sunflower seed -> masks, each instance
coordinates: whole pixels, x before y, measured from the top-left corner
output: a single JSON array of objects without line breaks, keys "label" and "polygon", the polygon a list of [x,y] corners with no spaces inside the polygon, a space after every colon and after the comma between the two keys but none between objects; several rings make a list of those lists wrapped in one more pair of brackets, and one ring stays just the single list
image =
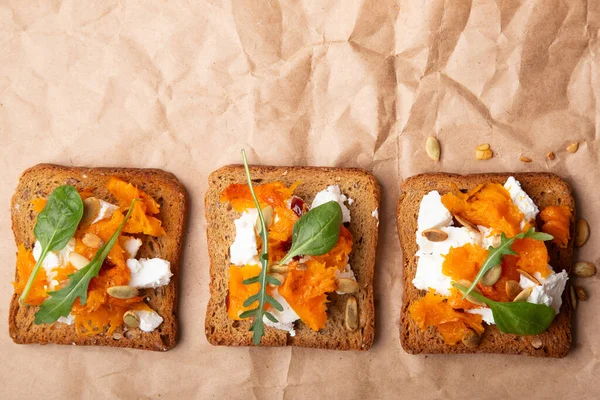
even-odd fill
[{"label": "sunflower seed", "polygon": [[89,264],[90,262],[91,261],[82,255],[73,251],[69,253],[69,261],[75,268],[79,270],[83,268]]},{"label": "sunflower seed", "polygon": [[529,163],[532,162],[532,159],[526,156],[521,155],[523,156],[520,157],[520,161],[525,163]]}]

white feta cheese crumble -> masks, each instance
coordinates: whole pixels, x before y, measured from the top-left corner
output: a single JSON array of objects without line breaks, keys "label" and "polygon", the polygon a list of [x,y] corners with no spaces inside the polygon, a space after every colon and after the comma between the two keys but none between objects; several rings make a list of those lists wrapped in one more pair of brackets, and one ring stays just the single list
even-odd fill
[{"label": "white feta cheese crumble", "polygon": [[106,219],[112,217],[113,214],[119,207],[103,200],[99,199],[100,204],[100,208],[99,212],[97,216],[92,222],[91,224],[93,224],[101,220]]},{"label": "white feta cheese crumble", "polygon": [[146,259],[143,258],[139,260],[129,258],[126,263],[131,272],[131,278],[129,284],[129,286],[136,288],[155,288],[169,284],[172,274],[170,271],[170,262],[166,260],[158,258]]},{"label": "white feta cheese crumble", "polygon": [[538,207],[535,204],[532,199],[528,196],[526,192],[522,190],[520,183],[513,177],[509,177],[504,185],[504,187],[509,193],[513,202],[519,209],[524,215],[524,220],[521,224],[521,228],[523,228],[526,222],[530,221],[535,219],[539,211]]},{"label": "white feta cheese crumble", "polygon": [[[66,266],[69,261],[69,254],[75,250],[76,240],[73,236],[68,242],[63,249],[48,252],[42,264],[42,266],[46,272],[48,287],[49,290],[53,290],[59,282],[53,279],[57,273],[54,269]],[[41,255],[42,247],[40,242],[36,241],[32,252],[35,260],[38,261]]]},{"label": "white feta cheese crumble", "polygon": [[279,311],[273,308],[269,312],[279,321],[276,323],[272,322],[266,316],[262,319],[266,325],[273,327],[277,329],[284,330],[289,332],[290,336],[295,336],[294,322],[300,319],[300,318],[283,297],[279,292],[278,289],[273,292],[273,298],[281,304],[283,308],[283,311]]},{"label": "white feta cheese crumble", "polygon": [[495,236],[492,232],[493,230],[484,226],[479,225],[477,226],[481,234],[481,246],[482,248],[487,250],[489,247],[493,247],[494,241],[494,236]]},{"label": "white feta cheese crumble", "polygon": [[478,314],[482,316],[483,321],[490,325],[495,324],[492,311],[490,308],[484,307],[480,307],[482,308],[478,308],[466,310],[466,312],[473,314]]},{"label": "white feta cheese crumble", "polygon": [[62,316],[57,319],[57,321],[68,325],[72,325],[74,322],[75,317],[73,314],[69,313],[66,317]]},{"label": "white feta cheese crumble", "polygon": [[565,288],[568,278],[568,273],[564,270],[558,274],[553,272],[544,279],[538,272],[534,275],[540,281],[541,285],[537,285],[521,275],[520,286],[525,289],[525,288],[532,287],[532,292],[526,301],[537,304],[544,304],[554,309],[556,314],[559,313],[562,302],[562,294]]},{"label": "white feta cheese crumble", "polygon": [[[416,288],[426,290],[430,288],[443,295],[450,295],[451,279],[442,273],[443,256],[449,253],[451,247],[457,248],[468,244],[481,245],[481,235],[466,228],[449,226],[453,224],[452,216],[441,202],[441,197],[437,191],[432,191],[423,197],[420,206],[418,218],[418,229],[416,233],[416,241],[419,248],[416,254],[418,257],[416,274],[412,282]],[[441,242],[431,242],[422,236],[422,231],[433,228],[440,229],[448,234],[448,238]]]},{"label": "white feta cheese crumble", "polygon": [[451,213],[447,210],[441,201],[441,197],[438,191],[431,191],[422,198],[420,205],[419,213],[417,222],[419,234],[424,230],[454,225]]},{"label": "white feta cheese crumble", "polygon": [[152,332],[163,322],[163,318],[159,314],[153,310],[152,311],[144,310],[135,310],[134,312],[137,316],[140,322],[139,327],[142,331],[147,332]]},{"label": "white feta cheese crumble", "polygon": [[315,197],[310,208],[314,208],[330,201],[336,201],[340,206],[342,210],[343,217],[342,222],[350,222],[351,220],[350,211],[344,203],[349,199],[345,195],[341,193],[340,187],[336,185],[332,185],[319,192]]},{"label": "white feta cheese crumble", "polygon": [[230,247],[230,262],[235,265],[239,266],[250,265],[260,265],[258,257],[258,253],[256,237],[254,226],[259,213],[256,208],[252,208],[243,212],[241,216],[234,221],[236,232],[235,240]]},{"label": "white feta cheese crumble", "polygon": [[375,210],[373,210],[371,214],[373,218],[375,218],[377,221],[377,226],[379,226],[379,212],[377,207]]},{"label": "white feta cheese crumble", "polygon": [[132,237],[130,237],[125,240],[123,245],[125,249],[129,255],[129,258],[135,258],[140,247],[141,247],[142,243],[141,239],[136,238]]}]

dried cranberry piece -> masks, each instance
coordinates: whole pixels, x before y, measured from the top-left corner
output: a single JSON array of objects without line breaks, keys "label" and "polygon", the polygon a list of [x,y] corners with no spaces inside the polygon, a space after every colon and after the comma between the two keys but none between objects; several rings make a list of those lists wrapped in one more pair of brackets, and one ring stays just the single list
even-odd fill
[{"label": "dried cranberry piece", "polygon": [[305,205],[304,201],[300,198],[295,196],[293,196],[291,200],[291,204],[290,207],[300,218],[303,214]]}]

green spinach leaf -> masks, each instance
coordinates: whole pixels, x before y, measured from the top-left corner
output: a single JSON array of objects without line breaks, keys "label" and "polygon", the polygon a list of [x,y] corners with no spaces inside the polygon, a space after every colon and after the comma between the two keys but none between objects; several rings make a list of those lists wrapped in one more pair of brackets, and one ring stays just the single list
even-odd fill
[{"label": "green spinach leaf", "polygon": [[125,224],[129,218],[133,210],[133,206],[138,199],[134,199],[123,221],[111,237],[97,252],[89,264],[71,275],[69,275],[69,283],[63,288],[57,291],[50,292],[51,297],[44,301],[35,315],[35,324],[50,324],[56,321],[59,317],[68,315],[75,300],[79,297],[82,305],[86,305],[88,287],[91,279],[97,276],[104,261],[116,242]]},{"label": "green spinach leaf", "polygon": [[[537,304],[526,302],[498,302],[491,300],[480,294],[474,291],[469,295],[489,306],[492,311],[495,323],[500,331],[504,333],[519,335],[535,335],[546,331],[556,315],[554,309],[543,304]],[[469,289],[459,284],[453,282],[453,286],[465,293]]]},{"label": "green spinach leaf", "polygon": [[536,232],[534,228],[530,228],[527,232],[521,232],[512,238],[508,239],[503,232],[501,235],[501,244],[496,248],[490,246],[488,249],[489,253],[472,284],[464,294],[463,299],[468,295],[472,294],[472,291],[484,275],[492,268],[502,262],[503,255],[516,255],[516,253],[510,248],[516,239],[527,238],[544,241],[552,240],[554,236],[541,232]]},{"label": "green spinach leaf", "polygon": [[302,216],[294,225],[292,233],[292,245],[289,251],[279,263],[284,264],[288,263],[294,257],[300,255],[320,255],[325,254],[333,248],[338,240],[340,232],[340,227],[342,223],[342,212],[341,207],[336,201],[330,201],[312,209]]},{"label": "green spinach leaf", "polygon": [[66,246],[68,242],[74,234],[83,215],[84,208],[80,195],[74,187],[69,185],[65,185],[57,188],[51,193],[43,210],[38,214],[34,232],[36,239],[40,242],[42,249],[40,256],[30,275],[23,292],[20,297],[20,301],[24,304],[36,276],[48,252],[62,249]]}]

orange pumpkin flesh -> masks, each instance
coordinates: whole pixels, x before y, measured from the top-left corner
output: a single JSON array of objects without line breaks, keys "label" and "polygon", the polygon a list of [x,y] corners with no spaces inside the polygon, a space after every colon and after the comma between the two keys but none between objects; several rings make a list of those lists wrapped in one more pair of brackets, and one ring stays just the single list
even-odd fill
[{"label": "orange pumpkin flesh", "polygon": [[[285,202],[292,196],[295,189],[302,182],[298,181],[293,184],[288,188],[281,182],[276,182],[254,186],[254,190],[261,207],[269,206],[287,208]],[[229,201],[235,211],[241,212],[249,208],[256,208],[250,192],[248,185],[244,184],[231,184],[223,191],[220,197],[220,202],[225,202]]]},{"label": "orange pumpkin flesh", "polygon": [[571,209],[565,206],[559,205],[554,206],[549,206],[543,209],[540,213],[540,217],[544,223],[542,226],[542,231],[555,237],[553,240],[559,247],[564,248],[566,247],[570,238],[570,231]]},{"label": "orange pumpkin flesh", "polygon": [[[24,244],[20,244],[18,248],[16,265],[17,267],[17,280],[13,284],[16,294],[21,295],[24,290],[30,275],[35,266],[36,262],[31,252],[25,249]],[[40,305],[48,296],[46,292],[47,279],[46,272],[43,268],[40,268],[33,282],[30,290],[24,302],[30,305]]]},{"label": "orange pumpkin flesh", "polygon": [[437,327],[445,342],[452,345],[461,340],[463,333],[467,328],[471,328],[480,335],[484,332],[481,315],[461,312],[454,310],[443,296],[437,295],[433,291],[429,291],[425,296],[412,303],[409,307],[409,312],[413,320],[418,324],[419,328],[423,331],[428,327],[433,326]]},{"label": "orange pumpkin flesh", "polygon": [[228,315],[230,319],[236,320],[240,320],[239,315],[245,311],[256,307],[256,303],[248,307],[244,307],[243,304],[247,298],[259,292],[260,283],[255,283],[248,285],[241,283],[246,279],[253,278],[259,274],[261,270],[261,267],[257,265],[246,265],[242,267],[231,265],[229,271],[229,280],[228,284],[229,292],[227,301],[228,305]]}]

